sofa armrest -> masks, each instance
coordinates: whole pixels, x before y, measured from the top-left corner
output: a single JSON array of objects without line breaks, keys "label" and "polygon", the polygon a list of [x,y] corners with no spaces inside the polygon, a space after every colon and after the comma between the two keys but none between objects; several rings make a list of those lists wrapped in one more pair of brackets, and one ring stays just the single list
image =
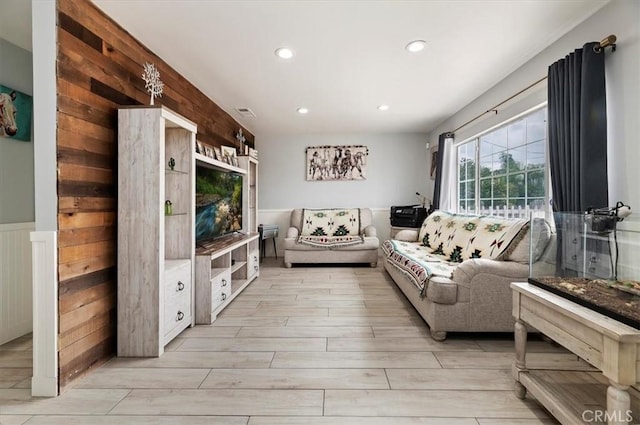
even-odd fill
[{"label": "sofa armrest", "polygon": [[490,275],[486,278],[491,280],[491,276],[517,280],[527,279],[529,274],[529,267],[528,265],[510,261],[504,261],[485,259],[470,259],[462,262],[456,269],[453,274],[453,280],[459,284],[469,285],[475,277],[479,277],[479,275]]},{"label": "sofa armrest", "polygon": [[418,241],[418,236],[419,234],[417,230],[401,230],[391,239],[393,239],[401,241],[410,242],[414,242]]},{"label": "sofa armrest", "polygon": [[289,227],[286,234],[286,238],[297,238],[299,234],[299,230],[295,227]]},{"label": "sofa armrest", "polygon": [[372,225],[368,225],[370,226],[366,226],[363,230],[363,233],[365,237],[375,237],[377,236],[377,232],[376,228]]}]

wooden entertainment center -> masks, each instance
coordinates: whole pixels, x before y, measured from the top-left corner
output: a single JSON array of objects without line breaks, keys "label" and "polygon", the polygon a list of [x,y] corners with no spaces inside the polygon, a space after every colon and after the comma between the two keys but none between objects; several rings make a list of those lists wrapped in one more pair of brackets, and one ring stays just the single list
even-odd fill
[{"label": "wooden entertainment center", "polygon": [[[197,125],[163,106],[138,106],[118,109],[118,282],[117,355],[127,357],[156,357],[163,354],[165,346],[186,328],[197,323],[211,323],[222,309],[259,275],[259,262],[257,220],[257,160],[240,156],[238,167],[195,153]],[[228,235],[196,247],[195,236],[195,172],[197,164],[243,176],[242,233]]]},{"label": "wooden entertainment center", "polygon": [[259,235],[257,231],[257,177],[258,161],[248,156],[239,157],[239,167],[235,167],[199,154],[195,154],[197,160],[200,164],[223,171],[233,172],[244,175],[243,190],[243,228],[247,234],[231,234],[200,245],[196,250],[195,280],[196,284],[195,290],[197,295],[195,305],[197,324],[211,324],[217,316],[235,297],[259,275]]}]

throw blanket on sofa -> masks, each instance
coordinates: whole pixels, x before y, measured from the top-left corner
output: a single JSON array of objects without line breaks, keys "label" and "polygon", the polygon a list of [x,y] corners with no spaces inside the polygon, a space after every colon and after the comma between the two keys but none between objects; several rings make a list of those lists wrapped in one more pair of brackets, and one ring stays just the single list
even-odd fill
[{"label": "throw blanket on sofa", "polygon": [[382,248],[389,261],[402,272],[408,275],[424,297],[429,279],[434,275],[451,278],[458,264],[465,260],[476,258],[483,258],[501,260],[509,255],[518,243],[525,235],[528,228],[528,220],[524,219],[515,220],[498,217],[454,214],[440,211],[436,211],[426,218],[420,230],[418,242],[406,242],[394,240],[384,241]]},{"label": "throw blanket on sofa", "polygon": [[420,291],[421,295],[424,295],[428,280],[433,276],[443,276],[451,279],[454,270],[459,264],[446,261],[436,256],[431,254],[431,249],[423,246],[420,242],[409,242],[394,240],[387,240],[382,244],[382,249],[388,260],[402,272],[408,275],[410,279]]},{"label": "throw blanket on sofa", "polygon": [[359,244],[364,243],[364,239],[361,233],[360,218],[360,208],[354,208],[352,209],[304,209],[301,226],[301,231],[298,239],[298,243],[327,248]]},{"label": "throw blanket on sofa", "polygon": [[525,236],[528,223],[528,219],[510,219],[492,216],[483,216],[456,214],[449,213],[442,211],[436,211],[426,218],[419,232],[419,240],[426,247],[431,249],[433,254],[452,262],[461,262],[468,259],[475,258],[502,259],[510,253],[521,239]]}]

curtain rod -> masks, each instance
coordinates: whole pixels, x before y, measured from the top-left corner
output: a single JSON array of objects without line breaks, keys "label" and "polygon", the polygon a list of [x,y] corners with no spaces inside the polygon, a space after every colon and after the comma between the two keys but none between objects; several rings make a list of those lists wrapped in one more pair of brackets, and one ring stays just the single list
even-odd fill
[{"label": "curtain rod", "polygon": [[[493,107],[481,113],[475,117],[461,125],[451,132],[455,134],[459,130],[487,114],[492,112],[496,114],[498,113],[497,108],[518,96],[528,90],[534,87],[547,79],[547,76],[543,77],[499,103]],[[609,35],[600,41],[599,46],[601,50],[607,47],[611,47],[614,52],[615,50],[615,44],[618,38],[614,35]]]}]

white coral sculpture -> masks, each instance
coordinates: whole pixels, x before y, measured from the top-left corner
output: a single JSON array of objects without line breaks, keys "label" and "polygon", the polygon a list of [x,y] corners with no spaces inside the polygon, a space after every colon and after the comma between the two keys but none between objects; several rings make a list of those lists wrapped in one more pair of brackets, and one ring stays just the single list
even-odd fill
[{"label": "white coral sculpture", "polygon": [[144,70],[142,74],[142,78],[145,82],[145,88],[150,94],[150,105],[154,105],[154,97],[161,97],[163,92],[164,84],[160,79],[160,74],[154,64],[148,63],[143,64]]}]

